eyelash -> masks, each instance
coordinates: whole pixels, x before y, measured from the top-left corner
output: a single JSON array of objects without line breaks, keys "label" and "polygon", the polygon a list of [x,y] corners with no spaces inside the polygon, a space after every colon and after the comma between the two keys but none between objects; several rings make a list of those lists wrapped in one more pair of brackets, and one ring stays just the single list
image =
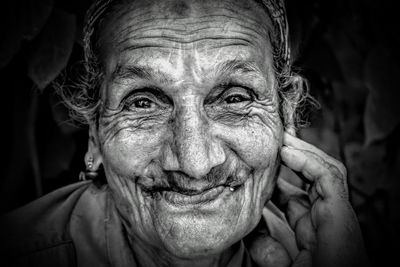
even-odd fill
[{"label": "eyelash", "polygon": [[165,107],[166,104],[172,101],[165,95],[164,95],[160,89],[151,87],[144,87],[142,88],[138,88],[132,91],[121,100],[121,105],[123,110],[127,110],[132,109],[140,110],[143,112],[149,111],[152,107],[146,108],[134,107],[134,103],[143,100],[149,101],[151,106],[153,104],[153,110],[154,106]]},{"label": "eyelash", "polygon": [[[244,102],[253,101],[254,95],[251,89],[246,87],[234,85],[228,85],[226,89],[216,97],[219,103],[223,103],[227,105],[238,105]],[[157,98],[153,92],[147,93],[148,88],[142,88],[144,89],[135,90],[135,92],[126,96],[121,102],[124,110],[136,109],[140,109],[144,111],[152,108],[150,106],[149,108],[143,107],[133,107],[137,102],[142,100],[149,101],[151,106],[151,104],[155,105],[160,106],[159,101],[157,101],[153,98]],[[242,99],[242,100],[235,102],[229,103],[227,100],[232,97],[238,97]],[[246,91],[246,94],[242,92],[238,92],[234,90],[235,88]],[[234,92],[228,92],[233,90]],[[141,94],[139,93],[144,92]]]},{"label": "eyelash", "polygon": [[[151,105],[158,105],[157,102],[152,99],[154,98],[146,95],[136,95],[134,96],[128,96],[123,102],[123,109],[125,110],[138,109],[145,110],[152,109]],[[144,101],[142,100],[151,102],[149,103],[150,107],[146,108],[147,107],[137,107],[134,105],[140,101]]]},{"label": "eyelash", "polygon": [[[232,92],[228,92],[231,91],[232,91],[230,87],[229,89],[224,91],[218,98],[222,101],[229,105],[235,104],[239,104],[243,102],[252,101],[253,101],[254,97],[254,95],[251,90],[251,89],[240,86],[236,86],[233,88],[239,88],[246,91],[246,93],[234,91]],[[231,103],[227,103],[227,100],[232,97],[238,97],[242,98],[242,100],[237,102]]]},{"label": "eyelash", "polygon": [[[246,96],[242,94],[234,93],[236,94],[227,95],[229,96],[224,97],[224,101],[228,104],[233,104],[243,102],[250,101],[252,97]],[[229,103],[228,98],[238,97],[242,99],[241,100],[236,102],[233,102]]]}]

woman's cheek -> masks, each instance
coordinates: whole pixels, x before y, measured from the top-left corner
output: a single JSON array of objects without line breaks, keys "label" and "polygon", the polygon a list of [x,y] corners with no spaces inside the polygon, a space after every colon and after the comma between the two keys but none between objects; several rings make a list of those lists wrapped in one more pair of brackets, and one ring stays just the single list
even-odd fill
[{"label": "woman's cheek", "polygon": [[279,135],[280,129],[274,129],[258,124],[255,124],[244,127],[231,128],[218,126],[218,130],[221,137],[229,148],[243,160],[247,165],[256,170],[261,168],[264,169],[269,166],[271,161],[275,160],[277,155],[280,142],[278,137]]},{"label": "woman's cheek", "polygon": [[162,142],[162,138],[165,134],[161,131],[148,131],[139,133],[134,133],[126,130],[122,131],[111,140],[104,143],[103,152],[104,163],[110,165],[115,172],[122,175],[131,175],[134,173],[142,173],[145,168],[149,165],[152,160],[158,157]]},{"label": "woman's cheek", "polygon": [[276,157],[277,151],[277,143],[275,139],[273,134],[269,131],[264,129],[254,129],[253,134],[243,145],[241,152],[243,158],[247,159],[248,164],[255,168],[255,169],[267,167],[269,166],[269,161]]},{"label": "woman's cheek", "polygon": [[283,128],[276,103],[270,99],[260,101],[256,101],[248,105],[241,108],[235,108],[235,111],[226,110],[220,107],[209,107],[209,113],[213,119],[213,130],[218,137],[248,165],[255,169],[264,168],[268,167],[270,161],[276,158],[281,141]]}]

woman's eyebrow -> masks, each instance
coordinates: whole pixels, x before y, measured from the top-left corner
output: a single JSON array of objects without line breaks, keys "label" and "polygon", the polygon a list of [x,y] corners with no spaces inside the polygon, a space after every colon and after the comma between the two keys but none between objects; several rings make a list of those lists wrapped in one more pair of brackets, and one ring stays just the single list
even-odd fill
[{"label": "woman's eyebrow", "polygon": [[157,70],[155,70],[149,67],[144,66],[132,65],[120,65],[119,63],[112,73],[111,78],[112,82],[117,82],[123,80],[128,80],[141,79],[151,81],[156,81],[160,83],[167,83],[172,81],[165,74]]},{"label": "woman's eyebrow", "polygon": [[256,63],[252,61],[247,61],[239,60],[233,59],[235,60],[231,60],[220,63],[216,66],[216,72],[218,76],[222,76],[222,77],[231,75],[231,74],[239,72],[246,73],[263,74],[263,73],[259,68]]},{"label": "woman's eyebrow", "polygon": [[241,84],[246,85],[261,94],[262,94],[267,83],[269,76],[268,74],[262,71],[256,63],[252,61],[234,60],[229,60],[216,65],[215,71],[216,79],[215,84]]},{"label": "woman's eyebrow", "polygon": [[[173,84],[174,80],[162,71],[147,66],[139,65],[132,65],[134,64],[126,65],[118,64],[114,70],[111,75],[111,83],[120,83],[126,80],[144,80],[161,84]],[[258,79],[267,80],[266,74],[262,72],[256,63],[252,61],[247,61],[239,60],[233,59],[235,60],[228,60],[215,65],[212,72],[216,83],[223,83],[231,79],[232,75],[239,74],[248,74]]]}]

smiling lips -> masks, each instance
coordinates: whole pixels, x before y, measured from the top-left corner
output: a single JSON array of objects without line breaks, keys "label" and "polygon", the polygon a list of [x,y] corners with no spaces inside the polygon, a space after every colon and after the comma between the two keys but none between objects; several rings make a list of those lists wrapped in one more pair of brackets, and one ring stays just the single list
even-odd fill
[{"label": "smiling lips", "polygon": [[148,179],[143,178],[138,181],[138,184],[144,193],[151,198],[157,198],[161,197],[164,201],[175,206],[196,205],[208,203],[217,199],[221,194],[226,195],[235,193],[236,189],[242,187],[246,180],[252,177],[245,167],[239,166],[239,171],[233,171],[226,167],[223,169],[220,168],[212,170],[207,176],[201,179],[197,179],[190,177],[183,173],[179,172],[166,172],[166,176],[158,178],[148,177]]},{"label": "smiling lips", "polygon": [[217,198],[224,190],[224,189],[228,190],[230,188],[229,187],[222,185],[221,185],[193,194],[185,194],[175,191],[164,191],[160,192],[162,197],[168,202],[175,205],[191,205],[205,203],[210,202]]}]

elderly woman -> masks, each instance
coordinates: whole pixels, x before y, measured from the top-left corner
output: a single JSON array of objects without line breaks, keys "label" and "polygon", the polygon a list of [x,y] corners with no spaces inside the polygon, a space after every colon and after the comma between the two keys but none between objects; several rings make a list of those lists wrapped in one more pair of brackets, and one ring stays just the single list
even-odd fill
[{"label": "elderly woman", "polygon": [[[86,72],[80,91],[64,95],[69,105],[89,126],[88,149],[84,159],[88,170],[80,177],[86,181],[62,188],[6,216],[2,221],[2,240],[10,263],[23,266],[288,266],[351,266],[364,264],[364,251],[358,222],[349,203],[345,169],[341,163],[313,146],[295,137],[296,108],[305,95],[302,78],[291,72],[287,24],[282,1],[276,0],[224,0],[220,1],[172,0],[107,0],[95,2],[87,14],[84,40]],[[296,172],[309,184],[304,191],[278,176],[281,163]],[[280,194],[286,214],[282,213],[270,200],[274,189]]]}]

